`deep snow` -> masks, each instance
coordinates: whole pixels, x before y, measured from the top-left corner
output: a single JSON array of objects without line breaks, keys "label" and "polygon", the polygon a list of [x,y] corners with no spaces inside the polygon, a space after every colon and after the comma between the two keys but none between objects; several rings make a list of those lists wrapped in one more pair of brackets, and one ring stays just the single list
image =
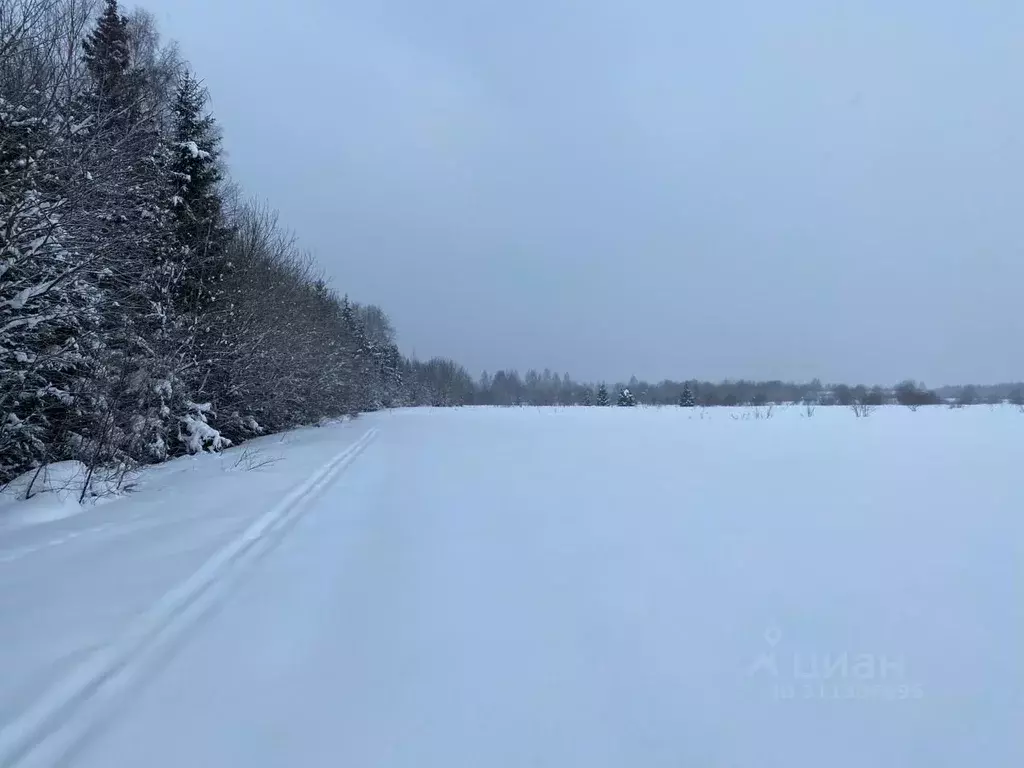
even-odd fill
[{"label": "deep snow", "polygon": [[140,492],[68,520],[0,534],[0,673],[0,747],[23,713],[124,638],[148,611],[241,537],[348,445],[377,430],[362,452],[291,507],[296,515],[260,556],[226,578],[219,597],[173,635],[113,693],[59,712],[57,737],[37,744],[24,764],[48,765],[63,749],[69,765],[424,766],[999,766],[1024,765],[1024,560],[1019,444],[1024,417],[1013,408],[883,408],[864,419],[843,408],[765,410],[649,408],[403,410],[266,440],[284,460],[253,471],[224,471],[232,455],[173,463],[149,473]]}]

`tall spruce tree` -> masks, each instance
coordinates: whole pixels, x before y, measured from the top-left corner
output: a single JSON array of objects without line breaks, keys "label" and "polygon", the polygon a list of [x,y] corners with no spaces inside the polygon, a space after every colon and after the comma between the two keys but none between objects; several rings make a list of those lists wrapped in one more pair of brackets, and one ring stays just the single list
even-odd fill
[{"label": "tall spruce tree", "polygon": [[606,386],[603,382],[599,384],[596,395],[596,406],[608,406],[610,402],[609,394]]},{"label": "tall spruce tree", "polygon": [[105,106],[121,102],[129,79],[130,55],[127,19],[120,14],[117,0],[106,0],[104,11],[99,17],[93,30],[83,42],[83,59],[93,84],[92,94],[96,102]]},{"label": "tall spruce tree", "polygon": [[220,139],[215,120],[206,111],[207,94],[199,81],[187,70],[180,78],[173,106],[173,136],[169,149],[168,171],[173,239],[170,270],[175,273],[171,300],[186,359],[182,366],[190,375],[189,387],[201,403],[187,403],[188,413],[181,419],[186,431],[178,437],[187,450],[216,449],[228,443],[207,424],[216,415],[217,399],[226,392],[231,349],[231,306],[222,300],[228,263],[226,252],[232,233],[225,220],[221,191],[222,173],[219,163]]},{"label": "tall spruce tree", "polygon": [[170,202],[173,211],[176,244],[181,252],[183,272],[179,296],[185,310],[201,317],[208,313],[219,296],[226,266],[223,256],[230,231],[226,225],[220,188],[222,173],[219,165],[220,139],[214,118],[206,112],[207,95],[200,82],[187,71],[181,75],[173,109],[174,131],[169,168],[172,190]]},{"label": "tall spruce tree", "polygon": [[131,22],[119,13],[116,0],[109,0],[90,34],[81,43],[89,83],[76,108],[86,128],[74,138],[87,171],[78,177],[78,195],[94,223],[96,260],[100,284],[111,298],[102,316],[103,344],[91,394],[95,402],[93,431],[104,445],[92,444],[89,455],[114,454],[135,460],[161,460],[167,457],[181,407],[173,408],[170,401],[184,402],[187,398],[175,378],[178,339],[167,332],[174,315],[167,296],[174,278],[168,267],[173,246],[167,194],[169,157],[161,128],[168,104],[148,89],[154,74],[132,58]]}]

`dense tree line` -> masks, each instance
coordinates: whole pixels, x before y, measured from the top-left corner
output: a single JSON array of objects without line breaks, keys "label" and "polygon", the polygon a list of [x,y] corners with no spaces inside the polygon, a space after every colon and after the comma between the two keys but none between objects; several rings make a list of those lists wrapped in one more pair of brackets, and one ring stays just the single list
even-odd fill
[{"label": "dense tree line", "polygon": [[[501,370],[492,375],[485,372],[474,387],[467,387],[463,394],[463,402],[492,405],[607,405],[618,401],[624,391],[628,390],[633,402],[647,405],[722,406],[749,404],[796,402],[848,401],[852,404],[857,398],[872,401],[872,391],[865,387],[827,387],[817,380],[802,384],[772,381],[763,382],[742,380],[718,382],[690,380],[677,381],[665,380],[655,384],[633,378],[624,382],[579,383],[568,374],[558,375],[546,368],[542,373],[531,369],[524,377],[514,370]],[[879,402],[889,397],[889,393],[875,388]]]},{"label": "dense tree line", "polygon": [[461,400],[468,376],[450,361],[410,362],[399,353],[391,325],[384,311],[339,297],[267,209],[244,201],[226,178],[218,126],[208,109],[206,90],[172,45],[162,43],[151,17],[143,12],[123,13],[115,0],[95,9],[74,0],[0,0],[0,482],[53,460],[79,459],[90,467],[135,465],[189,452],[218,449],[251,436],[334,415],[404,404],[452,404]]},{"label": "dense tree line", "polygon": [[1007,402],[1020,406],[1024,406],[1024,383],[1003,383],[992,385],[969,385],[940,387],[936,391],[936,395],[945,401],[963,404],[985,403],[990,404]]}]

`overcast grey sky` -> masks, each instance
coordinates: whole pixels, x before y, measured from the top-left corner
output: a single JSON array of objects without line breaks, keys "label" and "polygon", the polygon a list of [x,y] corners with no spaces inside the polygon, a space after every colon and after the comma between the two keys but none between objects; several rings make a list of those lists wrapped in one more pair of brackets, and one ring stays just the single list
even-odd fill
[{"label": "overcast grey sky", "polygon": [[668,0],[365,0],[293,0],[288,4],[241,0],[144,0],[212,91],[215,114],[224,128],[232,173],[248,192],[274,204],[340,289],[390,312],[406,353],[453,356],[473,371],[547,366],[583,378],[812,378],[889,383],[910,375],[934,384],[1023,379],[1024,195],[1024,5],[1017,0],[791,0],[703,3]]}]

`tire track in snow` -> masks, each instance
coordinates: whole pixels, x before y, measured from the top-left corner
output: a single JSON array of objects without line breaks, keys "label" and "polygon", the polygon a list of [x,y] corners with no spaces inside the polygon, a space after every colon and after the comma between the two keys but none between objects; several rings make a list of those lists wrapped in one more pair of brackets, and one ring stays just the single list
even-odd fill
[{"label": "tire track in snow", "polygon": [[255,561],[272,547],[302,513],[307,503],[314,498],[357,458],[377,435],[377,428],[370,428],[360,439],[336,456],[288,494],[281,502],[254,522],[239,536],[210,557],[196,572],[168,592],[135,620],[110,644],[97,651],[71,673],[49,689],[21,715],[0,727],[0,768],[24,765],[52,765],[67,756],[70,749],[87,737],[102,713],[135,679],[149,658],[158,657],[160,649],[184,634],[223,594],[229,576]]}]

